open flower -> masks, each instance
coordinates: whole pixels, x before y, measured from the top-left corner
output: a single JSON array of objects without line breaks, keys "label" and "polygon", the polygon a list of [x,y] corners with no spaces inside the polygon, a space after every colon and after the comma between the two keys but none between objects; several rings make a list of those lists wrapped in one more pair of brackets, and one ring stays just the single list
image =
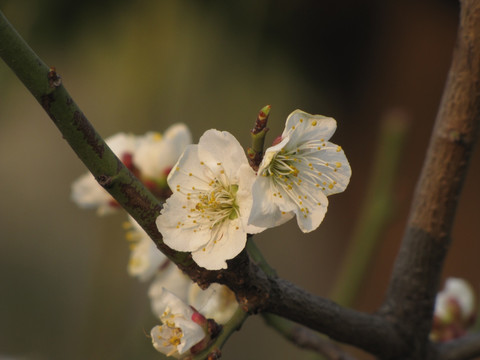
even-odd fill
[{"label": "open flower", "polygon": [[164,263],[169,262],[168,258],[157,248],[155,244],[148,235],[133,218],[129,216],[129,220],[126,224],[129,230],[126,234],[126,238],[130,243],[130,257],[128,265],[128,273],[132,276],[138,277],[142,281],[146,281],[153,277],[154,274],[158,272],[160,267],[162,267]]},{"label": "open flower", "polygon": [[351,174],[351,168],[341,147],[328,141],[336,130],[336,121],[332,118],[316,115],[311,115],[297,109],[288,116],[286,126],[278,143],[267,149],[258,170],[258,175],[252,189],[253,197],[253,205],[249,223],[261,227],[273,227],[281,224],[296,215],[298,225],[303,232],[309,232],[315,230],[321,223],[327,210],[328,202],[327,196],[344,191],[349,182]]},{"label": "open flower", "polygon": [[189,304],[199,311],[207,318],[214,319],[217,324],[226,324],[232,317],[239,306],[234,293],[226,286],[217,283],[213,283],[205,290],[201,289],[197,284],[192,282],[190,287],[188,296]]},{"label": "open flower", "polygon": [[163,309],[160,319],[163,325],[155,326],[151,331],[152,343],[156,350],[168,356],[179,358],[185,357],[189,355],[189,351],[192,347],[203,339],[206,335],[204,330],[200,325],[193,321],[193,317],[195,313],[193,309],[169,291],[164,289],[161,294],[160,301]]},{"label": "open flower", "polygon": [[249,167],[247,158],[240,144],[230,133],[209,129],[200,139],[198,145],[189,145],[168,177],[168,183],[174,194],[166,202],[162,211],[156,222],[166,244],[175,250],[191,252],[194,260],[197,264],[209,270],[215,270],[227,267],[226,260],[233,258],[245,247],[247,231],[253,233],[263,230],[255,227],[246,227],[252,204],[251,187],[255,177],[253,170]]},{"label": "open flower", "polygon": [[[96,208],[99,215],[103,215],[111,213],[118,209],[118,203],[112,198],[110,194],[100,186],[91,173],[86,173],[77,179],[72,185],[72,191],[71,196],[73,201],[82,208]],[[106,139],[106,143],[117,156],[125,163],[130,164],[133,152],[135,151],[137,145],[138,137],[132,134],[118,133]]]},{"label": "open flower", "polygon": [[149,132],[139,139],[138,146],[133,156],[133,163],[139,169],[141,176],[151,179],[158,179],[165,178],[168,174],[173,166],[177,161],[187,145],[192,143],[190,132],[185,124],[174,124],[167,129],[163,136],[157,132]]},{"label": "open flower", "polygon": [[190,278],[181,271],[176,264],[168,260],[167,259],[163,266],[157,272],[152,282],[149,287],[148,293],[151,303],[152,312],[159,316],[160,316],[163,311],[163,304],[162,295],[163,289],[166,289],[183,301],[192,305],[188,301],[189,290],[193,282]]},{"label": "open flower", "polygon": [[[182,153],[186,145],[191,144],[191,135],[187,127],[183,124],[174,124],[168,128],[163,136],[158,132],[149,132],[140,136],[131,134],[119,133],[106,139],[106,143],[132,173],[140,179],[154,195],[162,199],[167,198],[171,193],[166,183],[166,179],[171,169]],[[81,208],[96,208],[99,215],[111,213],[120,207],[110,194],[99,185],[91,173],[86,173],[72,184],[72,198]]]}]

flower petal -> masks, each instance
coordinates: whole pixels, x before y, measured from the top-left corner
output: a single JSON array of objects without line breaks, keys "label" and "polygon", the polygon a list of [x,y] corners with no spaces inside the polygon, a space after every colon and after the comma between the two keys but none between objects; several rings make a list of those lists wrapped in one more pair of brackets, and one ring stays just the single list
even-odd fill
[{"label": "flower petal", "polygon": [[164,239],[164,242],[170,247],[178,251],[195,251],[205,246],[211,237],[211,230],[207,227],[201,227],[194,224],[188,217],[188,210],[196,207],[194,201],[179,193],[174,193],[166,202],[159,216],[156,221],[157,226]]},{"label": "flower petal", "polygon": [[287,118],[285,129],[282,135],[283,138],[290,134],[292,144],[296,144],[300,141],[318,140],[323,139],[326,141],[331,138],[336,130],[336,120],[330,117],[326,117],[322,115],[312,115],[300,110],[295,110]]},{"label": "flower petal", "polygon": [[248,160],[242,147],[236,138],[231,134],[225,131],[220,131],[212,129],[205,132],[199,140],[199,156],[216,175],[223,170],[227,178],[232,182],[236,182],[236,180],[239,168],[242,164],[248,164]]},{"label": "flower petal", "polygon": [[267,228],[278,226],[290,220],[294,215],[293,210],[295,209],[294,205],[288,202],[288,198],[285,198],[284,195],[279,194],[269,179],[261,176],[258,176],[252,188],[252,194],[254,205],[250,213],[249,224],[260,227]]},{"label": "flower petal", "polygon": [[187,192],[193,188],[207,190],[209,187],[209,183],[211,180],[210,171],[206,166],[204,162],[199,159],[199,145],[188,145],[176,164],[173,168],[168,177],[168,183],[173,193],[179,192],[179,188],[185,189]]},{"label": "flower petal", "polygon": [[246,229],[238,218],[221,225],[221,227],[209,243],[204,247],[196,251],[192,252],[192,257],[197,264],[208,270],[217,270],[227,268],[226,260],[232,259],[242,251],[246,243]]},{"label": "flower petal", "polygon": [[91,173],[86,173],[72,183],[71,192],[71,198],[76,204],[82,208],[97,208],[98,215],[102,215],[114,212],[115,208],[109,205],[109,202],[114,200],[109,193],[100,186]]}]

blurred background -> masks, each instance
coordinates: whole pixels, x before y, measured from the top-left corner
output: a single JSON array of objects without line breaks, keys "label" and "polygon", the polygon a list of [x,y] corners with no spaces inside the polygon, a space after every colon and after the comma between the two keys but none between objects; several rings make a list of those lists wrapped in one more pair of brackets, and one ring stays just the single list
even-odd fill
[{"label": "blurred background", "polygon": [[[327,296],[333,287],[367,188],[379,132],[379,124],[393,109],[401,109],[408,119],[409,130],[395,183],[392,221],[385,228],[353,307],[371,313],[381,304],[405,224],[415,184],[419,173],[451,59],[458,18],[457,0],[278,1],[268,0],[220,1],[42,0],[0,0],[0,9],[46,63],[57,68],[64,85],[102,136],[106,137],[121,131],[142,134],[150,130],[162,131],[174,122],[186,122],[192,131],[195,143],[205,130],[215,128],[233,133],[245,147],[249,145],[249,131],[261,106],[272,105],[268,143],[281,133],[287,115],[296,108],[335,117],[339,126],[332,140],[344,148],[354,173],[346,192],[331,197],[328,214],[317,232],[302,235],[294,221],[256,236],[258,246],[280,275],[318,295]],[[70,183],[86,170],[45,113],[5,64],[0,61],[0,359],[160,359],[146,335],[155,323],[146,294],[147,286],[128,276],[126,266],[129,253],[122,224],[125,214],[98,218],[94,211],[79,210],[70,199]],[[452,247],[443,276],[465,277],[479,291],[480,218],[479,213],[480,154],[475,151],[457,215]],[[223,348],[224,359],[313,359],[310,354],[284,341],[258,317],[251,317]],[[370,359],[368,355],[354,349],[359,358]]]}]

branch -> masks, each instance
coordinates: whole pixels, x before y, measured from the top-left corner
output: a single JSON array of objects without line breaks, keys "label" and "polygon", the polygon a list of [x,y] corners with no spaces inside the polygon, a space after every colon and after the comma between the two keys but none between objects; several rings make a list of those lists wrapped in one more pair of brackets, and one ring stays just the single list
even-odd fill
[{"label": "branch", "polygon": [[[132,215],[162,251],[196,282],[203,286],[216,282],[229,286],[235,293],[244,310],[251,312],[268,311],[308,326],[317,331],[322,331],[335,339],[356,345],[376,354],[390,354],[398,349],[398,343],[390,325],[378,316],[372,316],[343,308],[329,300],[314,296],[274,276],[269,277],[255,264],[251,261],[245,250],[236,257],[228,262],[228,269],[219,271],[208,271],[198,266],[193,262],[189,253],[176,252],[165,245],[155,223],[162,206],[157,200],[130,172],[111,151],[75,103],[62,84],[55,70],[47,67],[30,48],[0,12],[0,55],[39,102],[61,132],[65,139],[103,187]],[[383,343],[379,339],[387,339]]]},{"label": "branch", "polygon": [[[354,359],[345,353],[338,347],[327,339],[323,338],[312,330],[286,319],[279,316],[263,312],[262,316],[267,324],[273,328],[288,340],[299,347],[317,352],[325,356],[330,359],[345,360],[352,360]],[[270,277],[276,277],[276,272],[267,262],[251,237],[247,240],[247,250],[252,260]]]},{"label": "branch", "polygon": [[480,333],[476,333],[474,334],[470,334],[455,340],[442,344],[438,345],[438,351],[439,355],[438,360],[465,360],[480,356]]},{"label": "branch", "polygon": [[480,116],[480,2],[473,0],[463,0],[462,4],[459,30],[452,63],[423,168],[416,190],[406,230],[399,253],[397,257],[382,313],[394,322],[411,345],[411,351],[421,358],[425,358],[427,339],[431,327],[432,309],[445,257],[451,241],[450,237],[457,205],[478,131]]},{"label": "branch", "polygon": [[311,330],[303,326],[294,323],[278,316],[267,313],[263,313],[263,317],[266,323],[277,330],[280,334],[300,348],[311,350],[320,354],[331,360],[356,360],[352,356],[345,352],[339,347],[327,339],[323,338]]},{"label": "branch", "polygon": [[378,356],[383,359],[404,358],[400,355],[410,347],[398,335],[392,324],[379,315],[371,315],[342,307],[330,300],[313,295],[282,279],[275,279],[272,283],[269,300],[264,310],[284,317],[327,335],[335,340],[359,347]]}]

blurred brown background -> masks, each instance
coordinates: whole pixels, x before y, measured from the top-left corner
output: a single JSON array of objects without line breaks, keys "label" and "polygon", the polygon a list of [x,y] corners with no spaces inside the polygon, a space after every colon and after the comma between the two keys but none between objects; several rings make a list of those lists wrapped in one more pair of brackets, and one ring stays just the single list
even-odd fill
[{"label": "blurred brown background", "polygon": [[[248,0],[242,1],[144,1],[0,0],[0,8],[46,63],[56,67],[64,84],[99,132],[106,137],[122,130],[141,134],[149,130],[161,131],[174,122],[186,122],[196,139],[209,127],[230,131],[247,147],[250,128],[260,107],[272,104],[269,142],[281,133],[287,115],[296,108],[337,118],[339,127],[332,141],[343,146],[354,172],[348,191],[331,197],[329,211],[323,225],[312,234],[302,235],[293,222],[257,236],[257,243],[280,275],[319,295],[327,295],[334,282],[368,183],[380,119],[395,107],[404,110],[410,119],[410,128],[395,188],[395,217],[384,233],[354,307],[373,312],[382,301],[434,120],[451,57],[457,25],[458,2],[442,0],[299,1]],[[70,200],[70,183],[86,170],[37,103],[4,64],[0,62],[0,359],[159,359],[146,335],[155,323],[146,295],[147,285],[129,277],[126,272],[128,249],[120,224],[126,217],[122,214],[103,218],[77,208]],[[480,217],[479,213],[480,154],[476,150],[462,196],[455,225],[453,245],[443,275],[466,277],[479,292]],[[252,317],[224,348],[224,359],[312,359],[311,355],[286,342],[257,317]],[[358,351],[360,358],[370,358]]]}]

